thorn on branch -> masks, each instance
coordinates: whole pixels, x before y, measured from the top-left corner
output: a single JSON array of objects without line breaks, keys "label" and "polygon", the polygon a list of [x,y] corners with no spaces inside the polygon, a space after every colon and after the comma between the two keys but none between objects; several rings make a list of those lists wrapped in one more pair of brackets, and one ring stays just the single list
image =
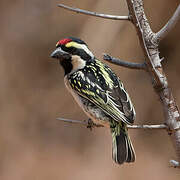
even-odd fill
[{"label": "thorn on branch", "polygon": [[122,66],[127,68],[141,70],[139,69],[143,70],[147,70],[147,68],[146,63],[134,63],[121,60],[113,57],[107,54],[104,54],[103,57],[103,59],[109,62],[117,65]]},{"label": "thorn on branch", "polygon": [[161,59],[160,57],[160,62],[164,61],[164,57],[162,57]]},{"label": "thorn on branch", "polygon": [[[103,126],[99,124],[95,124],[91,119],[82,121],[78,120],[74,120],[62,118],[55,118],[58,120],[69,123],[78,124],[85,125],[83,126],[89,127],[90,124],[91,126],[91,128],[96,127],[103,127]],[[127,125],[127,128],[132,129],[167,129],[167,126],[164,124],[160,124],[158,125]]]},{"label": "thorn on branch", "polygon": [[79,13],[92,16],[98,17],[106,19],[117,20],[130,20],[129,17],[130,16],[121,16],[111,15],[105,14],[94,12],[89,11],[77,8],[75,8],[62,4],[58,4],[58,7],[64,8],[64,9],[78,13]]}]

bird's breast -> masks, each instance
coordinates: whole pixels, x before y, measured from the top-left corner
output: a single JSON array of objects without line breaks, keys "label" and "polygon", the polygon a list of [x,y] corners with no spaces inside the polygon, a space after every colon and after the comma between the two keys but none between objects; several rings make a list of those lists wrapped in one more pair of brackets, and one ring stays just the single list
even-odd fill
[{"label": "bird's breast", "polygon": [[87,99],[78,95],[72,88],[66,75],[64,78],[64,82],[66,87],[68,90],[72,95],[75,100],[85,113],[88,117],[92,119],[95,124],[100,124],[104,126],[109,128],[109,122],[111,118],[112,117],[107,116],[102,110],[92,103]]}]

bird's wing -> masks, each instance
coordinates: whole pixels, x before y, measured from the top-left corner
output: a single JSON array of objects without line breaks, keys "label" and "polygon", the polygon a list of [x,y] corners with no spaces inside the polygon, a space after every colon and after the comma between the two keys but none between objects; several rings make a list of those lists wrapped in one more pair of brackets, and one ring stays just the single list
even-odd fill
[{"label": "bird's wing", "polygon": [[[69,79],[71,87],[75,91],[81,96],[82,96],[90,101],[101,109],[107,114],[117,121],[122,121],[127,124],[131,124],[134,122],[135,116],[135,111],[128,94],[126,92],[123,85],[119,79],[114,73],[110,76],[107,74],[109,74],[108,70],[113,71],[108,67],[106,67],[106,71],[108,72],[106,75],[106,83],[105,81],[103,82],[104,77],[100,76],[101,72],[99,75],[93,76],[92,73],[84,73],[81,71],[79,71],[73,74],[71,78]],[[107,78],[109,78],[109,81],[107,81]],[[101,81],[101,83],[98,82]],[[110,83],[112,84],[107,84]]]},{"label": "bird's wing", "polygon": [[123,116],[125,117],[129,124],[133,124],[135,119],[135,114],[136,116],[135,110],[132,103],[130,98],[124,87],[123,83],[118,79],[118,85],[112,89],[110,96],[113,98],[113,102],[119,106],[118,109],[119,111],[123,112]]}]

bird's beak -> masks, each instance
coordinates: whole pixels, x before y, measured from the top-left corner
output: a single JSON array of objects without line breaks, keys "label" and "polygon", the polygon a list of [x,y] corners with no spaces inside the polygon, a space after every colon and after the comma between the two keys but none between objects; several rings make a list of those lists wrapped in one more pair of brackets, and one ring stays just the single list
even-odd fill
[{"label": "bird's beak", "polygon": [[56,48],[51,54],[50,57],[61,60],[66,59],[72,58],[70,57],[72,56],[68,53],[64,51],[59,47],[60,48]]}]

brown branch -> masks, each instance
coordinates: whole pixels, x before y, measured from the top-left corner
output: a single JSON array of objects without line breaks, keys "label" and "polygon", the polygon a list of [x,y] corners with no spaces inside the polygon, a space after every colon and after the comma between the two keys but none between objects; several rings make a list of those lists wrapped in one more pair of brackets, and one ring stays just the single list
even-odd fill
[{"label": "brown branch", "polygon": [[147,70],[147,68],[146,63],[134,63],[121,60],[113,57],[107,54],[104,54],[103,57],[103,59],[113,64],[114,64],[128,68],[132,69],[143,70]]},{"label": "brown branch", "polygon": [[[89,124],[89,123],[94,127],[103,127],[102,125],[96,124],[92,122],[93,121],[89,119],[89,120],[82,121],[80,120],[76,120],[61,118],[55,118],[58,120],[69,123],[76,124],[80,124],[86,126],[90,125]],[[161,124],[157,125],[127,125],[128,129],[167,129],[167,126],[164,124]]]},{"label": "brown branch", "polygon": [[[136,29],[139,39],[142,48],[146,57],[146,62],[148,69],[149,74],[152,78],[153,82],[153,86],[155,90],[161,101],[162,105],[164,111],[165,123],[168,127],[168,132],[171,132],[171,138],[175,148],[178,160],[180,163],[180,117],[179,110],[174,99],[171,91],[169,87],[168,82],[162,67],[161,64],[161,60],[159,56],[159,52],[158,48],[159,42],[155,42],[154,40],[157,35],[152,32],[151,28],[144,12],[143,1],[144,0],[126,0],[127,2],[132,22],[134,25]],[[165,29],[169,28],[169,24]],[[168,32],[171,28],[167,30]],[[165,33],[161,33],[159,34],[163,34]]]},{"label": "brown branch", "polygon": [[164,124],[161,124],[157,125],[130,125],[132,126],[128,125],[126,126],[130,129],[167,129],[167,126]]},{"label": "brown branch", "polygon": [[105,14],[94,12],[89,11],[77,8],[75,8],[62,4],[58,4],[58,7],[64,8],[64,9],[78,13],[79,13],[92,16],[98,17],[106,19],[117,20],[130,20],[129,17],[130,16],[121,16],[111,15]]},{"label": "brown branch", "polygon": [[162,39],[166,37],[169,32],[173,29],[176,24],[180,19],[180,3],[173,15],[169,20],[165,26],[158,32],[154,35],[156,36],[154,37],[157,42],[161,41]]},{"label": "brown branch", "polygon": [[57,118],[55,119],[61,121],[74,124],[78,124],[88,127],[90,125],[93,127],[105,127],[103,125],[92,123],[94,122],[90,119],[82,121],[81,120],[77,120],[67,119],[59,117],[60,118]]}]

